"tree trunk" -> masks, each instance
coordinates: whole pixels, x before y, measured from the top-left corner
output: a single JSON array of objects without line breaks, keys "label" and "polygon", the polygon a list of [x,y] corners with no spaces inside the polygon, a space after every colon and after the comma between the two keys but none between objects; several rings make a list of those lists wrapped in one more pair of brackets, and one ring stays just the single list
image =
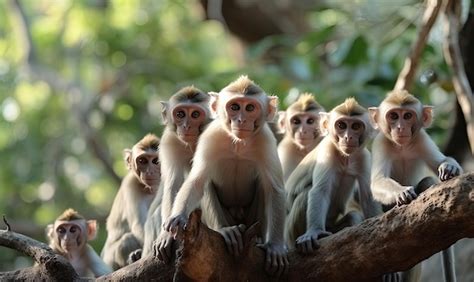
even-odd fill
[{"label": "tree trunk", "polygon": [[[460,239],[474,237],[474,173],[467,173],[448,181],[441,183],[426,191],[408,205],[394,208],[385,214],[367,220],[356,226],[345,229],[321,240],[319,249],[313,254],[304,256],[295,251],[289,251],[290,267],[288,272],[279,279],[285,281],[378,281],[383,273],[407,270],[419,262],[446,248]],[[178,281],[184,280],[261,281],[268,281],[276,279],[267,275],[264,269],[265,254],[263,250],[255,246],[255,225],[247,230],[244,237],[245,247],[241,257],[235,258],[228,254],[223,239],[220,234],[208,228],[200,222],[200,211],[191,213],[187,229],[178,233],[181,243],[177,253],[175,264],[164,264],[152,257],[146,258],[99,279],[100,280],[148,280],[169,281],[173,278]],[[51,280],[60,273],[63,280],[77,280],[77,274],[45,245],[10,231],[0,231],[0,245],[18,250],[34,258],[39,266],[14,272],[0,273],[0,280],[9,279],[36,280],[40,277]]]}]

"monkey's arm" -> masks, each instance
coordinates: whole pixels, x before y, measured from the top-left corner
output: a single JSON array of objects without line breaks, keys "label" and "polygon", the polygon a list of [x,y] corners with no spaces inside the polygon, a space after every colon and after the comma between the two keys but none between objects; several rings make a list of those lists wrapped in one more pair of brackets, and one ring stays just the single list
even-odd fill
[{"label": "monkey's arm", "polygon": [[162,221],[166,220],[171,213],[174,201],[178,192],[184,181],[185,169],[189,164],[187,164],[184,158],[185,153],[179,152],[176,143],[181,141],[176,139],[174,144],[170,144],[165,148],[170,150],[164,150],[160,151],[160,158],[162,161],[162,168],[163,174],[162,178],[163,188],[163,196],[161,212],[161,217]]},{"label": "monkey's arm", "polygon": [[422,155],[430,169],[436,174],[437,174],[440,180],[443,181],[450,179],[463,173],[463,169],[460,165],[454,158],[448,157],[441,153],[439,149],[433,141],[428,135],[425,131],[421,131],[419,138],[420,140],[418,144],[420,150],[424,152]]},{"label": "monkey's arm", "polygon": [[86,254],[88,257],[88,261],[90,270],[94,273],[95,277],[98,277],[112,272],[112,269],[100,258],[92,247],[88,244],[86,245],[87,251],[86,249]]},{"label": "monkey's arm", "polygon": [[370,152],[366,149],[364,149],[360,157],[361,158],[360,171],[361,172],[357,177],[359,185],[359,192],[360,202],[363,212],[365,218],[376,216],[382,212],[380,205],[374,200],[370,186],[370,181],[371,157]]},{"label": "monkey's arm", "polygon": [[328,213],[331,196],[331,189],[335,188],[333,185],[334,172],[330,168],[330,164],[321,163],[317,163],[312,174],[313,180],[313,184],[311,189],[308,194],[307,219],[307,230],[326,230],[326,218]]},{"label": "monkey's arm", "polygon": [[379,133],[375,139],[372,146],[372,152],[371,185],[371,189],[374,199],[383,204],[392,204],[396,202],[399,194],[414,188],[411,186],[403,186],[395,180],[391,178],[391,172],[393,168],[393,164],[392,157],[386,152],[390,149],[387,146],[385,138],[383,134]]}]

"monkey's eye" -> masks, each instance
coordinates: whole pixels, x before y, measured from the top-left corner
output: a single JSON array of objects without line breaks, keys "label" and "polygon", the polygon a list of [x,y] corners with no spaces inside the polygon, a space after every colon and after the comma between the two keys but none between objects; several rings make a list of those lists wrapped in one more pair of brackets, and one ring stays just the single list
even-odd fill
[{"label": "monkey's eye", "polygon": [[239,105],[234,103],[234,104],[231,105],[230,108],[232,111],[239,111],[240,110],[240,106]]},{"label": "monkey's eye", "polygon": [[315,120],[313,118],[309,118],[307,121],[307,124],[314,124]]},{"label": "monkey's eye", "polygon": [[77,227],[76,226],[72,226],[70,229],[71,234],[72,233],[75,233],[77,231]]},{"label": "monkey's eye", "polygon": [[337,126],[338,128],[343,130],[347,128],[347,124],[344,122],[339,121],[338,123],[337,121]]},{"label": "monkey's eye", "polygon": [[178,111],[176,114],[176,117],[180,119],[184,118],[185,116],[185,112],[181,110],[182,111]]},{"label": "monkey's eye", "polygon": [[397,120],[399,117],[398,113],[394,112],[392,112],[389,114],[389,118],[392,120]]},{"label": "monkey's eye", "polygon": [[158,158],[154,158],[152,161],[153,164],[158,164],[159,162]]},{"label": "monkey's eye", "polygon": [[147,163],[147,159],[143,157],[141,157],[137,159],[137,162],[140,164],[146,164]]},{"label": "monkey's eye", "polygon": [[412,118],[413,116],[414,115],[410,112],[408,112],[404,114],[403,117],[405,120],[408,120]]},{"label": "monkey's eye", "polygon": [[245,111],[251,112],[255,110],[255,106],[252,104],[248,104],[245,109],[247,110]]},{"label": "monkey's eye", "polygon": [[193,111],[191,114],[192,118],[198,118],[200,116],[200,112],[198,111]]},{"label": "monkey's eye", "polygon": [[357,130],[361,129],[362,126],[361,123],[357,122],[355,123],[353,123],[351,127],[353,130]]},{"label": "monkey's eye", "polygon": [[301,122],[302,121],[298,118],[293,118],[291,121],[292,124],[300,124]]},{"label": "monkey's eye", "polygon": [[58,227],[57,230],[58,233],[63,234],[66,232],[65,228],[63,227]]}]

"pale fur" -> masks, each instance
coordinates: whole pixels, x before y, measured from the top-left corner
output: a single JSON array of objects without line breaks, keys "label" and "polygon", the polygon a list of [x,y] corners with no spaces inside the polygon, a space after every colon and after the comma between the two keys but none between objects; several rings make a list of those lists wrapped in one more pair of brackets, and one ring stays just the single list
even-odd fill
[{"label": "pale fur", "polygon": [[[55,233],[56,232],[55,228],[58,224],[58,221],[54,224],[47,225],[46,232],[48,236],[49,245],[56,253],[60,254],[66,258],[80,277],[98,277],[112,272],[112,269],[98,256],[96,252],[86,241],[91,240],[96,236],[97,229],[96,220],[75,219],[74,221],[79,224],[82,234],[82,246],[77,246],[80,248],[72,251],[66,251],[62,249]],[[64,217],[65,213],[58,218],[61,222],[69,222]],[[67,210],[68,212],[73,210]]]},{"label": "pale fur", "polygon": [[[287,243],[291,246],[295,245],[295,240],[309,229],[317,229],[326,231],[328,226],[334,226],[338,218],[347,212],[347,205],[352,196],[354,188],[358,186],[361,207],[365,218],[372,217],[380,212],[379,206],[374,202],[370,188],[370,168],[371,156],[369,151],[364,147],[366,142],[361,143],[358,150],[349,155],[344,154],[338,150],[337,144],[330,133],[334,122],[341,114],[332,111],[325,116],[324,128],[328,133],[318,145],[303,159],[290,176],[286,183],[287,195],[286,205],[288,213],[285,226]],[[370,132],[367,114],[357,117],[365,123],[366,130],[364,139],[370,138]]]}]

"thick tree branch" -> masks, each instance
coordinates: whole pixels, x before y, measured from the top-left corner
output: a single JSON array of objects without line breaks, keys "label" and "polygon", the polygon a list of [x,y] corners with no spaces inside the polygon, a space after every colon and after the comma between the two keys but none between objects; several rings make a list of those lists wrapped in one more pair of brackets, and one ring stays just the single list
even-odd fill
[{"label": "thick tree branch", "polygon": [[57,92],[67,93],[69,96],[69,107],[76,116],[81,128],[80,132],[83,134],[86,141],[93,153],[102,163],[106,171],[118,184],[122,181],[113,169],[111,158],[106,146],[103,143],[96,131],[88,122],[89,107],[81,106],[81,97],[96,97],[86,91],[85,87],[74,81],[69,81],[63,77],[57,72],[40,63],[35,55],[35,45],[32,38],[27,18],[19,0],[11,0],[9,1],[12,12],[12,16],[19,28],[17,28],[25,53],[24,68],[29,75],[35,79],[41,80],[47,83]]},{"label": "thick tree branch", "polygon": [[53,252],[54,251],[45,244],[37,241],[26,236],[10,231],[0,230],[0,245],[3,246],[14,249],[34,259],[38,265],[36,266],[14,271],[0,273],[0,281],[9,281],[13,280],[18,281],[68,281],[79,280],[79,276],[74,269],[65,258]]},{"label": "thick tree branch", "polygon": [[419,27],[418,35],[415,41],[412,46],[409,54],[404,63],[404,65],[399,75],[395,85],[394,89],[399,90],[409,90],[412,85],[415,78],[416,69],[417,69],[421,55],[427,40],[429,34],[437,18],[442,5],[442,0],[427,0],[426,8],[423,17]]},{"label": "thick tree branch", "polygon": [[464,67],[461,51],[459,44],[460,17],[461,5],[461,1],[453,0],[446,0],[443,9],[445,16],[445,35],[444,54],[447,64],[451,67],[453,74],[452,79],[457,99],[463,113],[467,128],[466,127],[471,153],[474,153],[474,113],[473,109],[474,103],[474,99],[472,95],[472,90],[469,83]]},{"label": "thick tree branch", "polygon": [[[303,256],[294,251],[290,251],[290,270],[279,280],[286,281],[378,281],[383,273],[406,270],[423,260],[453,244],[460,239],[474,237],[474,182],[474,173],[467,173],[456,178],[439,184],[426,191],[409,205],[397,207],[378,217],[369,219],[356,226],[348,228],[321,240],[321,247],[313,255]],[[104,280],[150,280],[169,281],[173,278],[177,281],[190,279],[204,281],[208,280],[229,281],[268,281],[276,279],[267,275],[264,269],[265,252],[256,246],[254,241],[255,229],[249,228],[245,235],[245,248],[242,257],[235,258],[230,255],[220,234],[208,228],[200,222],[200,212],[194,212],[191,216],[187,229],[179,235],[182,240],[175,265],[166,265],[151,257],[146,258],[99,279]],[[4,243],[4,236],[12,232],[0,232],[0,244],[11,247],[10,243]]]}]

